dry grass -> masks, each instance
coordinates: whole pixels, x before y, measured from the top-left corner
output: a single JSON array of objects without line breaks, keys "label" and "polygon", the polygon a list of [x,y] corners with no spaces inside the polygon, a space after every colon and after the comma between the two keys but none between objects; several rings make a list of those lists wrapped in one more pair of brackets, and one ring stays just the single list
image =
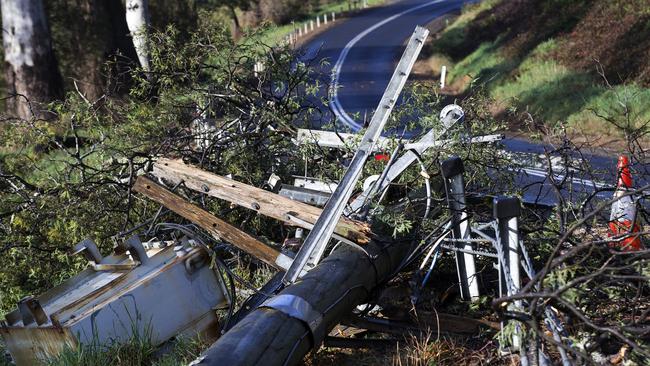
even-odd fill
[{"label": "dry grass", "polygon": [[391,365],[396,366],[419,366],[442,365],[480,365],[500,363],[497,359],[493,342],[481,342],[485,345],[477,350],[472,348],[466,343],[458,339],[448,338],[435,339],[431,331],[427,331],[422,337],[411,336],[403,343],[398,345],[391,359]]},{"label": "dry grass", "polygon": [[315,366],[335,365],[340,366],[377,366],[381,365],[404,366],[457,365],[518,365],[518,359],[514,357],[502,357],[498,355],[495,341],[484,339],[477,341],[471,339],[451,338],[437,338],[434,332],[429,331],[420,336],[413,335],[398,343],[395,348],[354,350],[331,348],[322,348],[310,354],[305,360],[304,365]]}]

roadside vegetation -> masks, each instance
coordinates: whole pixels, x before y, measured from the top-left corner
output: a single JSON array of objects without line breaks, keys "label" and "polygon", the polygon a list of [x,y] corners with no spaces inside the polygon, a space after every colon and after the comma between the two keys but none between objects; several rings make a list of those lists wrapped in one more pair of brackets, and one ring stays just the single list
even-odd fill
[{"label": "roadside vegetation", "polygon": [[[626,131],[605,121],[616,114],[629,113],[629,129],[643,128],[650,120],[650,61],[648,57],[650,49],[650,8],[646,1],[512,1],[489,0],[465,8],[460,16],[428,46],[429,63],[434,72],[438,72],[443,64],[448,66],[448,92],[453,94],[466,93],[478,85],[487,89],[494,100],[492,108],[494,114],[511,120],[513,129],[527,131],[530,127],[521,121],[530,120],[549,127],[567,125],[576,136],[585,135],[590,139],[597,138],[600,145],[607,146],[615,137],[624,137]],[[630,107],[630,111],[623,111],[624,105]]]},{"label": "roadside vegetation", "polygon": [[[261,41],[268,44],[276,44],[280,42],[290,33],[296,31],[310,21],[315,21],[315,17],[320,17],[321,24],[324,28],[323,16],[327,16],[330,23],[332,19],[331,15],[334,11],[338,20],[342,20],[343,17],[351,15],[360,9],[361,1],[339,0],[325,3],[311,7],[309,11],[293,15],[289,21],[284,24],[275,25],[266,31]],[[383,4],[386,0],[366,0],[367,7],[371,7]],[[320,30],[315,28],[317,33]]]}]

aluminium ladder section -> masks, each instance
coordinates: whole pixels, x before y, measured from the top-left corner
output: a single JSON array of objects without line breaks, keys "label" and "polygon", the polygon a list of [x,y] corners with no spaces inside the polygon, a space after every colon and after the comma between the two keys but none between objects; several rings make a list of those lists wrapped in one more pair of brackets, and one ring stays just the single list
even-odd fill
[{"label": "aluminium ladder section", "polygon": [[341,182],[324,208],[322,213],[314,225],[283,279],[285,285],[295,282],[299,277],[304,269],[308,270],[312,268],[319,262],[332,235],[334,228],[353,192],[354,187],[361,174],[366,161],[378,140],[403,88],[427,37],[429,32],[426,28],[418,26],[413,33],[373,116],[368,128],[363,137],[360,145],[343,177]]}]

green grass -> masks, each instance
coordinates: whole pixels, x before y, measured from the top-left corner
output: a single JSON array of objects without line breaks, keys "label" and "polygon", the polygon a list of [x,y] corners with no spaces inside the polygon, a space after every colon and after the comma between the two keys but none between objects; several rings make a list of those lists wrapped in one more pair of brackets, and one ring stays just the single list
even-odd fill
[{"label": "green grass", "polygon": [[134,337],[127,342],[123,343],[115,343],[108,345],[100,345],[94,344],[65,349],[59,356],[49,361],[48,366],[102,366],[106,365],[125,366],[138,366],[142,365],[159,366],[185,365],[197,358],[200,354],[209,344],[199,338],[180,337],[170,342],[163,352],[152,345],[148,338],[140,337]]},{"label": "green grass", "polygon": [[[280,43],[285,36],[295,29],[300,27],[304,27],[304,23],[312,19],[315,21],[316,16],[320,16],[322,25],[322,16],[327,13],[328,21],[331,21],[331,13],[335,11],[337,21],[343,16],[342,11],[348,11],[348,0],[339,0],[341,1],[332,2],[321,6],[314,12],[303,17],[295,19],[295,24],[289,24],[274,26],[268,29],[261,38],[264,43],[270,45]],[[383,4],[386,0],[368,0],[368,6],[372,7]]]},{"label": "green grass", "polygon": [[[545,56],[557,45],[553,39],[540,44],[518,67],[515,76],[507,77],[492,88],[492,97],[500,101],[504,101],[521,109],[525,109],[549,123],[554,124],[561,121],[567,121],[569,125],[578,128],[593,127],[599,118],[594,111],[603,116],[628,124],[630,128],[640,127],[643,123],[650,120],[650,89],[640,87],[634,84],[620,85],[609,88],[603,81],[590,74],[570,69]],[[608,133],[613,133],[617,130],[608,124],[596,123],[599,127],[605,128]],[[628,116],[624,117],[626,110],[623,106],[627,106]],[[628,117],[628,121],[619,121]],[[483,73],[490,68],[483,68]]]},{"label": "green grass", "polygon": [[484,43],[477,49],[460,62],[451,67],[449,74],[449,78],[452,82],[467,75],[471,77],[476,82],[483,84],[491,84],[505,76],[514,66],[512,62],[502,57],[498,50],[499,41]]},{"label": "green grass", "polygon": [[426,45],[423,51],[423,55],[430,56],[443,55],[455,58],[465,50],[463,46],[467,40],[468,34],[467,27],[481,13],[492,8],[500,0],[487,0],[477,4],[466,5],[459,16],[450,24],[446,27],[444,32],[433,42],[429,45]]},{"label": "green grass", "polygon": [[462,29],[470,23],[482,12],[491,9],[495,5],[501,0],[486,0],[476,4],[465,5],[462,11],[460,16],[447,28],[447,31],[458,29]]},{"label": "green grass", "polygon": [[507,108],[530,112],[538,120],[552,126],[560,122],[568,122],[569,126],[581,130],[603,131],[609,135],[620,135],[620,129],[605,121],[602,117],[614,120],[630,128],[639,127],[650,120],[650,89],[631,84],[610,87],[595,74],[568,68],[553,59],[553,52],[560,44],[554,37],[539,44],[529,53],[518,59],[504,53],[503,42],[500,36],[492,42],[485,42],[469,53],[454,60],[455,50],[462,48],[466,40],[468,25],[475,19],[477,15],[493,6],[497,1],[487,1],[480,4],[466,7],[461,16],[454,21],[431,47],[432,59],[445,59],[448,64],[448,85],[455,85],[461,93],[476,85],[485,87],[498,104]]},{"label": "green grass", "polygon": [[[600,119],[596,112],[601,116],[613,119],[622,126],[629,129],[641,128],[650,121],[650,89],[641,87],[635,84],[620,85],[610,89],[603,88],[602,92],[587,102],[579,112],[571,115],[568,119],[569,124],[573,126],[582,126],[586,129],[592,127],[594,119]],[[620,128],[610,124],[606,125],[607,131],[611,134],[615,133],[619,134],[622,132]]]}]

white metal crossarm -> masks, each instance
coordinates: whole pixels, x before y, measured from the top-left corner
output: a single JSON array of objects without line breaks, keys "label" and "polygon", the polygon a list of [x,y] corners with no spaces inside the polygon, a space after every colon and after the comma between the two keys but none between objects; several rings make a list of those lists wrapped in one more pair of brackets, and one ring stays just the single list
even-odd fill
[{"label": "white metal crossarm", "polygon": [[[298,129],[296,140],[296,144],[314,144],[320,147],[341,149],[354,146],[359,136],[358,134],[336,132],[320,130]],[[457,143],[458,141],[449,139],[441,140],[433,140],[429,139],[428,141],[422,141],[403,140],[405,150],[410,150],[423,151],[429,148],[435,148]],[[502,140],[505,136],[502,134],[493,134],[491,135],[479,136],[473,137],[468,140],[469,143],[490,143]],[[374,151],[383,151],[390,147],[391,138],[381,136],[376,143]]]},{"label": "white metal crossarm", "polygon": [[[412,164],[418,159],[418,155],[422,155],[427,149],[435,145],[438,137],[444,135],[449,128],[464,118],[464,113],[460,107],[453,105],[445,107],[446,111],[443,109],[444,116],[440,119],[443,124],[443,130],[439,135],[432,129],[414,143],[410,144],[411,147],[398,159],[390,167],[385,178],[381,183],[379,187],[373,188],[373,191],[378,193],[382,192],[399,176]],[[370,202],[370,196],[371,192],[365,191],[360,195],[351,203],[349,211],[350,213],[359,211],[363,207],[364,203]]]},{"label": "white metal crossarm", "polygon": [[294,283],[299,277],[303,269],[309,262],[309,267],[313,267],[319,261],[332,234],[335,226],[352,194],[353,190],[368,157],[381,134],[388,119],[406,82],[408,77],[428,35],[429,31],[425,28],[418,26],[411,37],[379,104],[362,139],[358,150],[355,154],[339,185],[324,208],[322,213],[316,222],[283,279],[284,284]]}]

